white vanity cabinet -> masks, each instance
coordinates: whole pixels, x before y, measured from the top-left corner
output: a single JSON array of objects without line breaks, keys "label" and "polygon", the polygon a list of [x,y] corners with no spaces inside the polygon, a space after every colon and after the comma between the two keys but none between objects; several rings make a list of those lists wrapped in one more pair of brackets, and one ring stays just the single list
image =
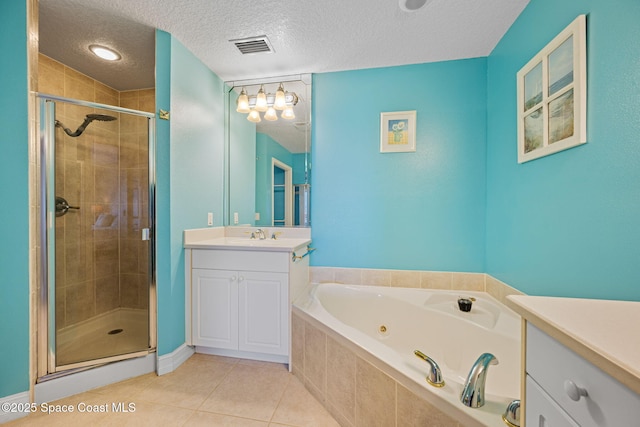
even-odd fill
[{"label": "white vanity cabinet", "polygon": [[640,322],[640,302],[518,295],[507,296],[507,304],[523,317],[523,381],[521,417],[521,427],[610,427],[640,425],[640,359],[637,354],[640,347],[640,336],[637,332],[637,326]]},{"label": "white vanity cabinet", "polygon": [[526,427],[568,426],[597,427],[638,425],[640,418],[640,396],[630,390],[607,374],[528,322],[526,336],[526,422]]},{"label": "white vanity cabinet", "polygon": [[192,270],[192,345],[288,356],[288,274],[284,272],[280,273],[248,271],[235,271],[197,268]]},{"label": "white vanity cabinet", "polygon": [[196,352],[278,362],[289,363],[290,351],[290,303],[296,289],[308,283],[308,258],[293,258],[291,251],[214,249],[187,249],[185,253],[187,288],[186,296],[187,302],[187,345],[196,346]]}]

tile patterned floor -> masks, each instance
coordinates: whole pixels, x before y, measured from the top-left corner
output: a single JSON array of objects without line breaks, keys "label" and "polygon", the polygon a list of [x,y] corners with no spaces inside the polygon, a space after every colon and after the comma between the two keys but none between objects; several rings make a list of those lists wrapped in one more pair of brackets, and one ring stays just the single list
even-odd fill
[{"label": "tile patterned floor", "polygon": [[[161,376],[149,374],[69,397],[48,405],[68,405],[74,409],[74,413],[59,413],[47,414],[39,412],[6,424],[7,427],[22,426],[118,426],[221,426],[254,427],[339,427],[337,423],[319,403],[311,396],[298,379],[288,372],[285,365],[199,354],[195,354],[174,372]],[[118,412],[113,410],[121,402],[123,407],[135,406],[133,412]],[[105,409],[109,412],[88,412],[87,408]]]}]

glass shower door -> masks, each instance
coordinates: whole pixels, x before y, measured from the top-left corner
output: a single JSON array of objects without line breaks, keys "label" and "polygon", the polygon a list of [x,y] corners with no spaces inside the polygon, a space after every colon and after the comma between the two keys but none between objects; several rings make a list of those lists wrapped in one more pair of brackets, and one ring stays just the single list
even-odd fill
[{"label": "glass shower door", "polygon": [[49,373],[131,357],[150,350],[150,295],[152,283],[152,245],[151,241],[152,215],[150,176],[151,119],[148,115],[133,114],[119,108],[99,108],[95,105],[55,100],[55,106],[49,105],[52,128],[48,132],[54,142],[48,144],[49,180],[47,184],[48,225],[49,269]]}]

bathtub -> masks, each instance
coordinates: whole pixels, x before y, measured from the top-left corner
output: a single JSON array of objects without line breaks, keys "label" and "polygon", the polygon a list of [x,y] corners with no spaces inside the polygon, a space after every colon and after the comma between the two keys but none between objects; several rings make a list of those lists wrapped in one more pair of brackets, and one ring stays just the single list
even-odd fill
[{"label": "bathtub", "polygon": [[[504,426],[501,417],[508,404],[520,396],[520,324],[520,317],[484,292],[431,290],[323,283],[310,286],[308,293],[294,303],[294,308],[305,314],[391,368],[387,372],[396,372],[419,385],[423,397],[427,391],[428,400],[465,425],[473,418],[475,425]],[[480,408],[468,408],[460,402],[459,397],[470,369],[478,357],[485,352],[492,353],[500,363],[489,368],[485,388],[485,405]],[[446,385],[441,388],[432,387],[425,381],[428,365],[413,354],[417,349],[436,361],[441,369]],[[458,309],[457,301],[460,296],[475,298],[471,312],[463,312]]]}]

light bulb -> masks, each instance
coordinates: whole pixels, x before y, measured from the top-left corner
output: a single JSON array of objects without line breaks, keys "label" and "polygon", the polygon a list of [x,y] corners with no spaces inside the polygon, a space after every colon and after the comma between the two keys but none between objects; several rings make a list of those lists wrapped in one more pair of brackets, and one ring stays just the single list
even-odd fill
[{"label": "light bulb", "polygon": [[284,89],[282,83],[280,83],[275,95],[274,108],[277,110],[284,110],[286,106]]},{"label": "light bulb", "polygon": [[284,119],[290,120],[295,118],[295,115],[291,106],[287,106],[283,111],[280,116]]},{"label": "light bulb", "polygon": [[270,121],[275,121],[277,120],[277,116],[276,111],[274,108],[275,107],[269,107],[267,111],[266,111],[264,115],[264,119]]},{"label": "light bulb", "polygon": [[240,94],[237,99],[237,107],[236,111],[239,113],[248,113],[250,112],[248,96],[245,90],[245,88],[243,88]]},{"label": "light bulb", "polygon": [[250,121],[250,122],[257,123],[261,122],[261,120],[260,115],[258,111],[254,109],[253,111],[252,109],[246,119]]},{"label": "light bulb", "polygon": [[264,91],[262,84],[261,87],[259,91],[258,92],[255,107],[254,107],[256,111],[262,112],[266,112],[268,108],[267,103],[266,95]]}]

